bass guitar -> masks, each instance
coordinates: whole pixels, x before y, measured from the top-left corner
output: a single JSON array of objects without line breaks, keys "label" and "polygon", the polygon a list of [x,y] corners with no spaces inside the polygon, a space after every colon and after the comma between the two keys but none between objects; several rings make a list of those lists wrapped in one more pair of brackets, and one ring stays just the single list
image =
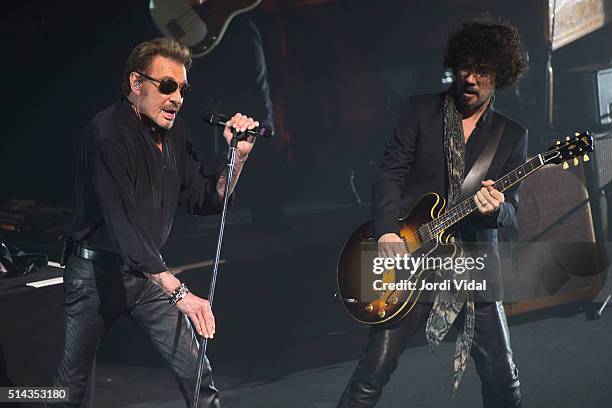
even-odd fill
[{"label": "bass guitar", "polygon": [[164,36],[171,37],[190,48],[193,57],[201,57],[211,52],[219,43],[232,19],[239,14],[253,10],[262,0],[150,0],[149,9],[154,23]]},{"label": "bass guitar", "polygon": [[[373,236],[371,220],[358,227],[350,236],[344,245],[339,258],[337,270],[337,295],[350,315],[359,322],[371,325],[393,322],[406,316],[421,296],[421,283],[434,269],[421,268],[404,279],[399,279],[400,271],[396,270],[397,266],[383,267],[377,260],[385,259],[378,256],[377,244]],[[444,253],[446,257],[456,257],[461,255],[461,248],[454,243],[452,228],[458,222],[478,210],[472,196],[450,208],[446,208],[445,198],[435,193],[428,193],[419,199],[407,216],[399,220],[400,234],[411,257],[425,259],[435,253]],[[494,187],[501,193],[544,166],[550,164],[563,164],[564,169],[568,169],[570,160],[576,166],[581,156],[585,162],[589,160],[587,153],[593,151],[593,139],[586,131],[556,144],[499,179],[494,183]]]}]

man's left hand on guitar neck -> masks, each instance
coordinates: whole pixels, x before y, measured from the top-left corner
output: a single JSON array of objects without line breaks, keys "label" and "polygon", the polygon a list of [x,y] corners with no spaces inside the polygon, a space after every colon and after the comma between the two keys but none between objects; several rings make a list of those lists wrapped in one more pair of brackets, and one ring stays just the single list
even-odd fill
[{"label": "man's left hand on guitar neck", "polygon": [[497,212],[504,201],[505,201],[504,194],[493,187],[494,181],[490,180],[490,179],[482,182],[483,187],[474,195],[474,200],[480,213],[484,215],[491,215]]}]

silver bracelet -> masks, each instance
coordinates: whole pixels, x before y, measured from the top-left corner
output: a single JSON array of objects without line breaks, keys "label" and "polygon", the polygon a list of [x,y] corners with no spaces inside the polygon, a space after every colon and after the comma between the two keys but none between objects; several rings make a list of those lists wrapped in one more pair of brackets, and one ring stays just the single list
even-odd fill
[{"label": "silver bracelet", "polygon": [[176,288],[170,295],[169,303],[172,305],[176,305],[176,303],[185,297],[189,291],[184,282],[182,282],[179,287]]}]

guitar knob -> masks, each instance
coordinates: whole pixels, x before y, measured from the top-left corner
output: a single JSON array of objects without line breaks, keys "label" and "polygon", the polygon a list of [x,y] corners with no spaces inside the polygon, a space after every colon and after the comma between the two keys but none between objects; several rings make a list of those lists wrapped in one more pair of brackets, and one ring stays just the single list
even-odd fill
[{"label": "guitar knob", "polygon": [[579,164],[579,160],[576,158],[574,158],[573,161],[573,165],[576,166]]},{"label": "guitar knob", "polygon": [[365,309],[366,309],[367,312],[372,312],[373,310],[373,306],[372,304],[368,304]]},{"label": "guitar knob", "polygon": [[580,134],[579,132],[575,132],[575,136],[577,137],[581,135]]},{"label": "guitar knob", "polygon": [[569,164],[566,162],[568,161],[564,162],[562,167],[565,171],[566,170],[569,168]]},{"label": "guitar knob", "polygon": [[570,138],[568,135],[565,140],[568,141],[570,140]]},{"label": "guitar knob", "polygon": [[560,145],[561,143],[558,139],[556,142],[556,145]]},{"label": "guitar knob", "polygon": [[386,314],[385,310],[379,310],[378,315],[380,318],[384,318]]},{"label": "guitar knob", "polygon": [[584,162],[588,162],[590,159],[588,155],[586,154],[584,154],[583,159]]}]

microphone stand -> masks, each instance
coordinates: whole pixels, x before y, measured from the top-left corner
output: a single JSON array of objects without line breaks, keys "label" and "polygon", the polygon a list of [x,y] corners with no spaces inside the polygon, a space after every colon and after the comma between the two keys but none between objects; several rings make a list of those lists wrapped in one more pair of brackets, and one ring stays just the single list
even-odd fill
[{"label": "microphone stand", "polygon": [[[229,189],[232,181],[236,159],[237,144],[240,139],[234,128],[231,132],[233,136],[229,145],[230,155],[227,171],[227,180],[224,191],[223,209],[222,210],[219,228],[219,232],[213,270],[210,283],[208,300],[212,309],[221,251],[226,219],[229,196]],[[198,343],[199,349],[197,363],[196,382],[193,397],[192,408],[197,408],[198,403],[203,371],[203,365],[208,342],[208,339],[201,335]]]}]

